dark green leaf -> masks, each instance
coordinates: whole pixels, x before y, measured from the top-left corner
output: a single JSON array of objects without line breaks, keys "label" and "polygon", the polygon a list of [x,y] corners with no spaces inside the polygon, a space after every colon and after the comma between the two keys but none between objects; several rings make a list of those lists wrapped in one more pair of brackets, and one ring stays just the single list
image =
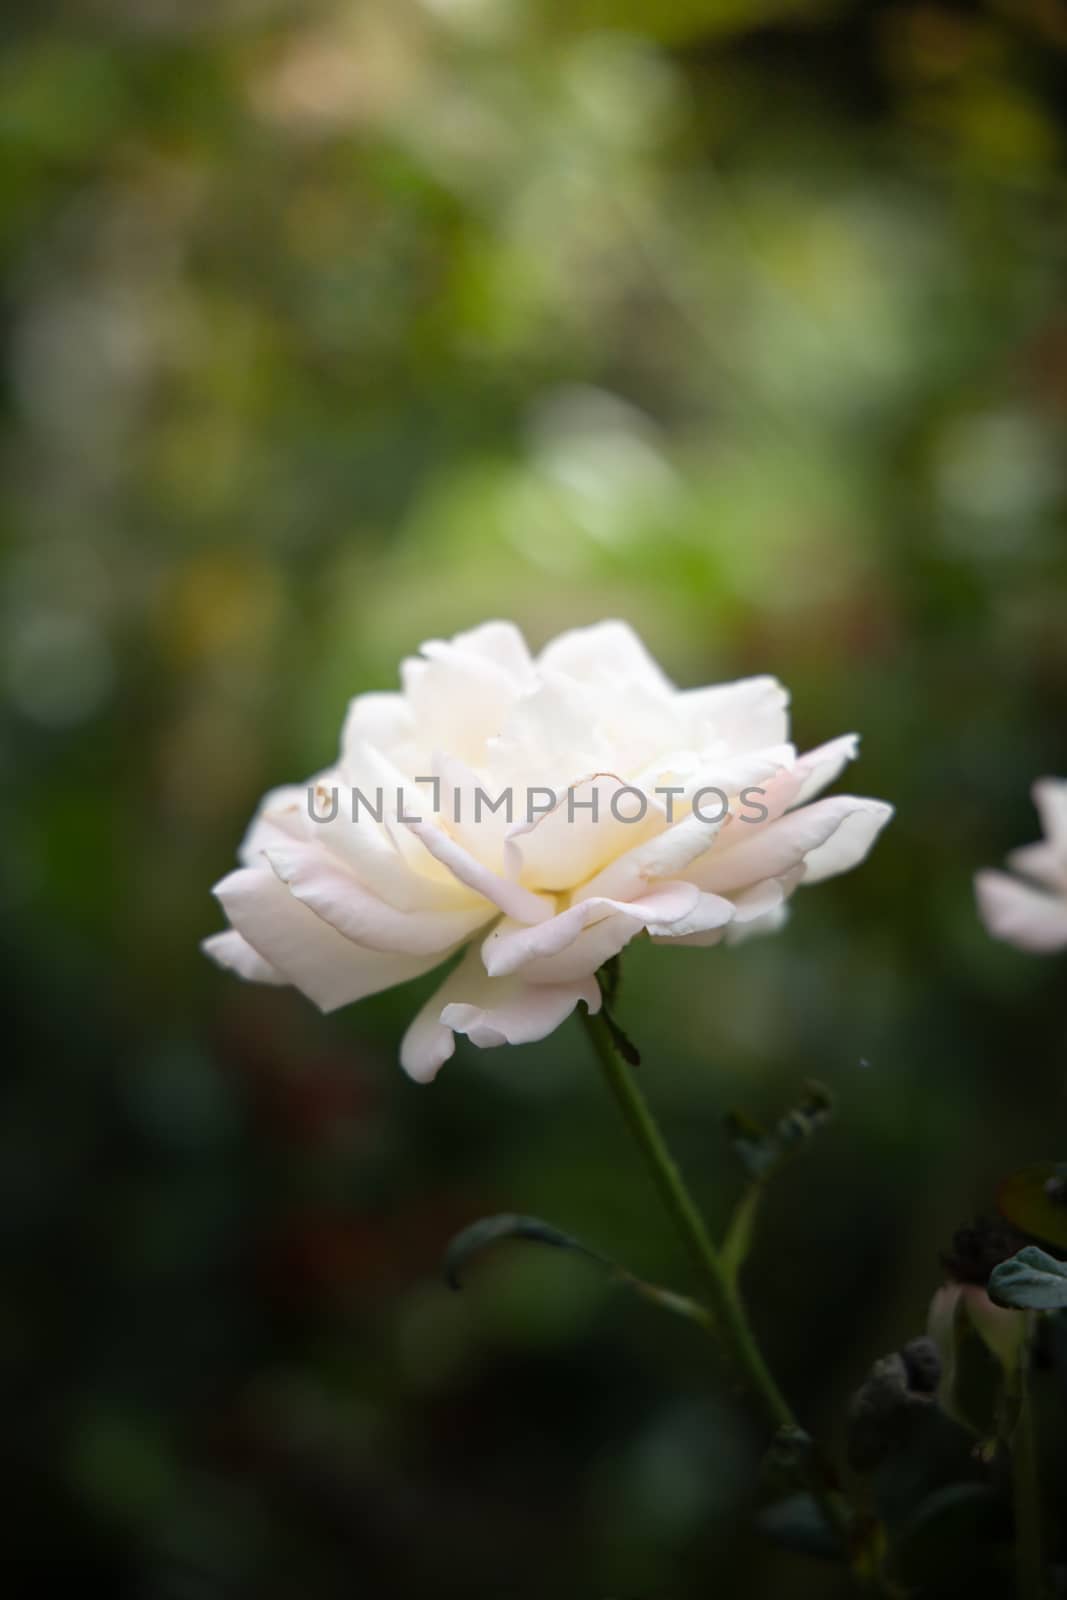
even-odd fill
[{"label": "dark green leaf", "polygon": [[461,1272],[471,1258],[497,1242],[507,1239],[517,1239],[580,1253],[611,1269],[613,1264],[575,1239],[536,1217],[505,1213],[483,1218],[465,1228],[452,1239],[446,1251],[443,1266],[444,1281],[455,1291],[461,1288]]},{"label": "dark green leaf", "polygon": [[997,1266],[991,1275],[988,1287],[990,1298],[997,1304],[1006,1307],[1047,1311],[1067,1308],[1067,1264],[1049,1255],[1037,1246],[1027,1246],[1013,1257]]},{"label": "dark green leaf", "polygon": [[461,1274],[470,1259],[492,1245],[505,1240],[519,1240],[577,1253],[599,1265],[619,1283],[649,1302],[707,1327],[712,1325],[711,1315],[704,1306],[686,1297],[637,1277],[620,1265],[576,1239],[536,1217],[507,1213],[483,1218],[465,1228],[451,1240],[445,1254],[442,1271],[446,1282],[453,1290],[461,1289]]}]

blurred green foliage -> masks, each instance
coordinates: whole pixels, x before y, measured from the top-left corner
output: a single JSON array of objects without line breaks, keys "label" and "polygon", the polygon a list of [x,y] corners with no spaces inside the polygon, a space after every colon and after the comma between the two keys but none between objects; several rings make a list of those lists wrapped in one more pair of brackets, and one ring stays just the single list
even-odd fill
[{"label": "blurred green foliage", "polygon": [[501,614],[538,644],[568,624],[625,615],[681,683],[773,670],[792,686],[799,743],[859,728],[864,756],[850,783],[897,804],[898,817],[862,871],[798,899],[784,934],[734,951],[630,951],[619,1015],[642,1047],[644,1079],[710,1211],[722,1219],[738,1183],[718,1124],[731,1104],[771,1119],[810,1074],[833,1087],[838,1120],[768,1196],[748,1282],[771,1359],[806,1423],[828,1425],[873,1359],[922,1327],[943,1244],[1011,1169],[1065,1155],[1063,968],[991,944],[975,921],[970,874],[1036,834],[1028,782],[1067,769],[1063,422],[1067,404],[1067,127],[1058,98],[1067,34],[1063,1],[805,0],[376,0],[49,0],[7,20],[0,77],[0,243],[4,277],[2,705],[4,962],[9,1037],[0,1136],[0,1221],[10,1255],[0,1349],[16,1377],[5,1415],[7,1561],[37,1593],[54,1577],[154,1600],[360,1596],[676,1600],[697,1594],[838,1595],[832,1569],[767,1553],[747,1530],[758,1444],[698,1338],[553,1252],[496,1251],[453,1298],[436,1275],[449,1234],[484,1210],[542,1214],[656,1281],[688,1282],[574,1030],[508,1053],[461,1049],[432,1090],[402,1080],[395,1045],[427,982],[323,1020],[295,994],[246,989],[207,966],[196,942],[220,923],[209,897],[262,790],[328,762],[348,695],[393,682],[397,660],[425,638]]}]

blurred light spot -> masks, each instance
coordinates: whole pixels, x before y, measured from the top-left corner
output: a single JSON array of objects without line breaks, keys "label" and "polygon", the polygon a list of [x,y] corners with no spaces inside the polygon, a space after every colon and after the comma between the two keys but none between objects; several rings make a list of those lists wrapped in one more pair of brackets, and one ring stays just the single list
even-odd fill
[{"label": "blurred light spot", "polygon": [[249,98],[259,114],[280,124],[307,131],[371,124],[400,111],[417,94],[422,72],[418,40],[399,10],[393,11],[353,13],[333,23],[295,32],[286,38],[269,63],[254,74],[249,86]]},{"label": "blurred light spot", "polygon": [[276,570],[260,556],[238,550],[195,557],[178,570],[162,600],[161,623],[172,653],[181,662],[199,661],[229,653],[254,654],[270,640],[281,610],[281,589]]},{"label": "blurred light spot", "polygon": [[684,86],[663,55],[656,53],[644,41],[615,34],[604,34],[582,39],[569,55],[564,80],[591,126],[591,131],[621,146],[653,142],[664,135],[677,119]]},{"label": "blurred light spot", "polygon": [[596,539],[609,544],[625,540],[663,500],[677,492],[680,481],[659,450],[655,427],[642,413],[614,395],[594,388],[576,387],[559,390],[541,399],[528,427],[535,467],[564,494],[569,512],[582,529]]},{"label": "blurred light spot", "polygon": [[1027,538],[1027,523],[1049,507],[1062,490],[1063,476],[1058,456],[1049,439],[1026,416],[1004,412],[957,420],[942,437],[935,466],[935,487],[947,510],[966,520],[966,527],[950,526],[946,533],[951,541],[964,540],[969,548],[976,533],[988,548],[1007,550],[1018,547]]},{"label": "blurred light spot", "polygon": [[524,0],[422,0],[423,7],[430,14],[458,31],[498,41],[512,35],[525,14]]},{"label": "blurred light spot", "polygon": [[137,402],[152,362],[156,344],[144,295],[108,290],[96,295],[67,292],[44,296],[28,308],[16,328],[13,352],[14,386],[25,415],[36,425],[87,456],[115,444],[135,415]]},{"label": "blurred light spot", "polygon": [[10,626],[5,651],[4,675],[7,692],[13,706],[27,718],[48,726],[70,726],[86,720],[99,710],[112,688],[115,676],[112,655],[102,631],[88,618],[69,614],[49,613],[23,617]]}]

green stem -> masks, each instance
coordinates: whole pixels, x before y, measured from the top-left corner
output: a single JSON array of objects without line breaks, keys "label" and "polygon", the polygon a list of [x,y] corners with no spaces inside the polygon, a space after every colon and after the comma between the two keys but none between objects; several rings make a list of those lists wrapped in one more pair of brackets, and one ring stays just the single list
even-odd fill
[{"label": "green stem", "polygon": [[[738,1287],[736,1272],[715,1246],[629,1065],[618,1052],[611,1025],[603,1015],[585,1013],[582,1019],[600,1065],[667,1210],[703,1282],[712,1315],[709,1324],[741,1380],[757,1400],[768,1423],[774,1430],[799,1428],[796,1419],[764,1359],[748,1321]],[[855,1520],[852,1507],[817,1458],[809,1485],[831,1528],[836,1532],[854,1576],[864,1587],[871,1586],[886,1594],[895,1592],[876,1567],[869,1565],[853,1547]]]},{"label": "green stem", "polygon": [[1045,1593],[1040,1504],[1040,1491],[1033,1406],[1029,1378],[1032,1342],[1028,1339],[1020,1355],[1018,1373],[1018,1414],[1011,1441],[1015,1526],[1017,1600],[1043,1600]]},{"label": "green stem", "polygon": [[739,1297],[632,1072],[616,1050],[608,1024],[602,1014],[585,1014],[583,1019],[597,1058],[665,1205],[703,1282],[713,1315],[715,1329],[739,1375],[758,1401],[773,1429],[797,1426],[792,1410],[779,1389],[757,1345]]}]

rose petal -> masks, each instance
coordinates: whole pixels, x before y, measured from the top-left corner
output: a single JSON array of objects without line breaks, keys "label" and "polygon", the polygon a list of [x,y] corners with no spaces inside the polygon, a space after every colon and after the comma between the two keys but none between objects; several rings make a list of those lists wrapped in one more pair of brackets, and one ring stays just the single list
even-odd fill
[{"label": "rose petal", "polygon": [[823,800],[791,812],[763,828],[753,830],[753,836],[728,850],[712,850],[689,874],[704,890],[727,895],[768,878],[779,878],[804,863],[804,882],[813,882],[846,870],[864,858],[877,834],[892,814],[892,808],[880,802],[847,796]]},{"label": "rose petal", "polygon": [[368,891],[345,865],[319,846],[294,844],[271,846],[264,854],[275,872],[293,895],[341,934],[369,950],[416,956],[447,952],[485,925],[496,913],[495,908],[484,900],[471,907],[453,910],[399,910]]},{"label": "rose petal", "polygon": [[790,804],[795,807],[806,804],[838,777],[848,763],[856,758],[858,751],[859,735],[852,733],[834,739],[799,757],[796,764],[796,773],[801,779],[801,786]]},{"label": "rose petal", "polygon": [[201,949],[221,967],[246,980],[276,986],[284,986],[289,981],[273,967],[233,928],[208,937],[201,941]]},{"label": "rose petal", "polygon": [[441,963],[441,954],[412,957],[366,950],[346,938],[290,894],[268,865],[258,868],[240,868],[219,882],[213,889],[234,928],[272,968],[326,1012],[414,977]]},{"label": "rose petal", "polygon": [[690,883],[666,884],[647,893],[642,899],[627,903],[602,897],[591,898],[578,902],[550,919],[532,927],[506,921],[498,924],[482,944],[482,956],[487,972],[495,977],[530,968],[529,976],[533,978],[533,967],[575,945],[580,934],[592,925],[618,914],[636,923],[635,931],[652,923],[669,924],[687,915],[699,898],[699,891]]},{"label": "rose petal", "polygon": [[569,984],[532,986],[519,977],[491,978],[485,972],[478,950],[473,946],[416,1017],[403,1038],[400,1059],[404,1070],[418,1082],[429,1082],[454,1051],[454,1033],[463,1032],[480,1048],[531,1042],[547,1036],[567,1018],[581,1000],[591,1013],[600,1009],[601,997],[595,978]]},{"label": "rose petal", "polygon": [[788,692],[773,676],[758,676],[730,683],[681,692],[678,697],[679,708],[691,732],[691,742],[695,748],[706,749],[716,744],[736,754],[786,742],[788,738]]},{"label": "rose petal", "polygon": [[497,906],[500,910],[520,921],[533,923],[545,920],[553,914],[554,903],[551,898],[533,893],[519,884],[494,872],[447,834],[441,826],[425,822],[412,822],[408,824],[411,833],[435,859],[448,869],[457,879]]},{"label": "rose petal", "polygon": [[506,842],[513,872],[525,882],[551,893],[589,878],[620,852],[662,831],[666,825],[659,809],[624,791],[631,787],[613,773],[599,773],[579,778],[558,795],[553,810],[540,813],[530,821],[517,821],[507,829]]},{"label": "rose petal", "polygon": [[619,620],[609,620],[594,625],[565,632],[546,645],[537,660],[541,672],[560,672],[582,683],[615,687],[621,684],[638,683],[664,696],[674,696],[675,689],[629,624]]}]

